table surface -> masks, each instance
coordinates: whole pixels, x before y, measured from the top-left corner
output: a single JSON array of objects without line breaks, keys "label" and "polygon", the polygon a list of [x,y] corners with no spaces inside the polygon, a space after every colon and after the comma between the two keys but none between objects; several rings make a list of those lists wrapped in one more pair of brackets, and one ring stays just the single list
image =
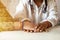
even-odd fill
[{"label": "table surface", "polygon": [[0,32],[0,40],[60,40],[60,26],[56,26],[58,27],[50,28],[52,29],[48,32],[36,33],[29,33],[21,31],[8,31]]}]

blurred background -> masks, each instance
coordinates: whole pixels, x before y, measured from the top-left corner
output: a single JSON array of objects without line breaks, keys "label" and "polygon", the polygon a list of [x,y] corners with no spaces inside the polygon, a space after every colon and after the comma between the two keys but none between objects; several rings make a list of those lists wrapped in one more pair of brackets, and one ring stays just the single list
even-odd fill
[{"label": "blurred background", "polygon": [[[5,8],[10,15],[11,17],[15,17],[13,16],[16,10],[16,7],[18,4],[20,0],[0,0],[3,4]],[[57,3],[57,9],[59,14],[58,15],[59,17],[60,18],[60,0],[56,0],[56,3]],[[59,20],[60,20],[60,19]]]},{"label": "blurred background", "polygon": [[[13,17],[14,13],[15,13],[16,7],[20,0],[1,0],[1,1],[6,7],[11,16]],[[57,9],[59,14],[60,15],[60,0],[56,0],[57,5]],[[59,19],[60,17],[59,15]]]}]

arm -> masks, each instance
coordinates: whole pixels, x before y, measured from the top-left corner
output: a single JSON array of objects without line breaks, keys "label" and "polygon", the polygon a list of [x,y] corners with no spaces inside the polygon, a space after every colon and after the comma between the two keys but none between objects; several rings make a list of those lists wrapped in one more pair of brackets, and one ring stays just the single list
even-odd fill
[{"label": "arm", "polygon": [[[47,21],[49,21],[52,25],[53,26],[57,25],[58,21],[58,18],[57,7],[55,0],[52,0],[52,1],[48,3],[49,8],[48,6],[49,11],[49,15],[47,19]],[[51,5],[51,3],[52,3],[52,4]]]},{"label": "arm", "polygon": [[57,26],[58,21],[57,10],[56,9],[56,5],[54,1],[55,0],[49,0],[48,3],[48,7],[49,11],[48,9],[49,15],[47,18],[48,19],[43,20],[38,26],[37,28],[36,26],[36,32],[41,31],[39,32],[43,31],[47,31],[45,30],[53,26],[53,28],[56,24]]},{"label": "arm", "polygon": [[[26,17],[29,16],[25,13],[27,13],[26,10],[27,12],[26,8],[26,4],[27,0],[26,1],[25,3],[25,0],[21,0],[16,8],[16,12],[15,17],[16,21],[18,21],[22,22],[22,29],[25,30],[33,30],[34,28],[33,29],[34,25],[35,24],[31,23],[31,20],[28,18]],[[15,27],[15,29],[18,29],[20,27]],[[20,25],[21,25],[21,24],[20,23]]]},{"label": "arm", "polygon": [[[49,2],[48,5],[48,11],[49,9],[48,13],[49,11],[49,15],[47,19],[42,22],[46,22],[44,23],[49,22],[51,24],[49,25],[55,26],[57,24],[58,20],[58,16],[56,4],[54,0],[53,0]],[[52,3],[52,4],[51,5],[51,3]]]},{"label": "arm", "polygon": [[25,0],[20,0],[19,4],[17,5],[15,15],[14,13],[14,18],[18,20],[19,21],[29,20],[31,20],[27,18],[27,12],[26,8],[27,10],[26,5],[27,1]]}]

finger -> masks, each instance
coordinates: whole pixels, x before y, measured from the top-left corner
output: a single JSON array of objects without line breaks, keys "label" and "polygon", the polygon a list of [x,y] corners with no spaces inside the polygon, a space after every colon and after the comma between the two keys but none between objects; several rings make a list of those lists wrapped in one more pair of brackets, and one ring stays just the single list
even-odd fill
[{"label": "finger", "polygon": [[27,30],[27,32],[30,32],[30,30]]},{"label": "finger", "polygon": [[47,30],[47,28],[45,27],[43,27],[43,31],[46,32]]},{"label": "finger", "polygon": [[30,30],[31,33],[35,31],[34,30]]},{"label": "finger", "polygon": [[39,30],[39,32],[42,32],[42,30]]},{"label": "finger", "polygon": [[42,30],[45,32],[48,32],[48,30],[46,29]]},{"label": "finger", "polygon": [[34,32],[34,30],[31,31]]},{"label": "finger", "polygon": [[36,25],[35,29],[39,28],[37,27]]},{"label": "finger", "polygon": [[35,29],[38,29],[39,27],[40,26],[35,26]]},{"label": "finger", "polygon": [[43,31],[43,27],[41,25],[39,28],[39,32],[42,32]]},{"label": "finger", "polygon": [[35,31],[38,32],[39,32],[39,28]]},{"label": "finger", "polygon": [[35,32],[37,32],[36,28],[34,31]]},{"label": "finger", "polygon": [[40,29],[40,33],[41,32],[45,31],[45,27],[43,27]]},{"label": "finger", "polygon": [[26,32],[27,30],[26,29],[22,30]]},{"label": "finger", "polygon": [[41,26],[37,27],[34,31],[35,32],[40,32],[40,31],[42,27],[43,26]]},{"label": "finger", "polygon": [[39,26],[39,30],[41,30],[42,26]]},{"label": "finger", "polygon": [[31,30],[30,32],[32,33],[34,31]]}]

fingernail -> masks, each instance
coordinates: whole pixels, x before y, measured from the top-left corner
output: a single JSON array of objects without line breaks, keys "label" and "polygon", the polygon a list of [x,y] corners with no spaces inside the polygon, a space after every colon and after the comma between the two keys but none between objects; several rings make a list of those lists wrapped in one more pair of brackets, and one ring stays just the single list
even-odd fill
[{"label": "fingernail", "polygon": [[32,33],[34,31],[29,31]]},{"label": "fingernail", "polygon": [[42,32],[42,30],[39,31]]},{"label": "fingernail", "polygon": [[28,30],[23,30],[26,31]]}]

